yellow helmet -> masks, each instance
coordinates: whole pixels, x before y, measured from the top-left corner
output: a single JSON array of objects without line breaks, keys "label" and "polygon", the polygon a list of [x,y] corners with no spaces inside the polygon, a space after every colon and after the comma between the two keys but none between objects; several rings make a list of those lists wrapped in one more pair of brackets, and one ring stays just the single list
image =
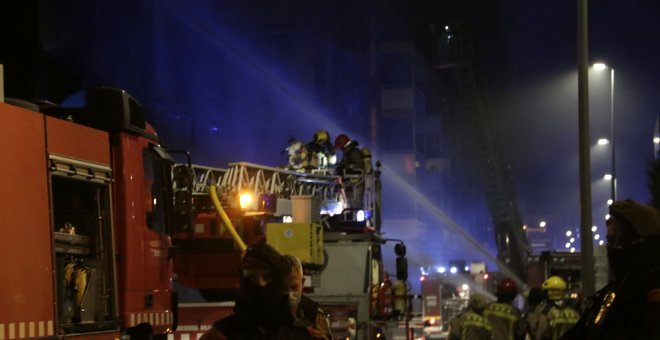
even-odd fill
[{"label": "yellow helmet", "polygon": [[542,289],[547,292],[548,300],[560,300],[565,297],[566,291],[567,286],[565,281],[561,277],[557,276],[552,276],[546,280],[542,285]]},{"label": "yellow helmet", "polygon": [[319,130],[315,132],[314,137],[314,141],[318,143],[327,142],[331,139],[330,138],[328,132],[325,130]]}]

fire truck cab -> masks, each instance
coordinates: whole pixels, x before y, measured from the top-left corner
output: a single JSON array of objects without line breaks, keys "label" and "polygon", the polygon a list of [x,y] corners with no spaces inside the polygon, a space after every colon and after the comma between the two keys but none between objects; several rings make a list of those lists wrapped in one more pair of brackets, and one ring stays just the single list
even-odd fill
[{"label": "fire truck cab", "polygon": [[47,338],[78,338],[115,339],[125,334],[138,339],[167,334],[175,325],[175,303],[172,291],[172,266],[170,257],[172,216],[174,208],[171,172],[173,161],[166,151],[159,146],[158,137],[144,120],[140,105],[123,90],[102,88],[87,91],[87,106],[83,109],[65,109],[49,106],[0,104],[0,133],[3,137],[0,150],[3,165],[0,170],[0,215],[3,235],[0,239],[0,247],[4,254],[1,267],[5,278],[0,281],[0,339]]}]

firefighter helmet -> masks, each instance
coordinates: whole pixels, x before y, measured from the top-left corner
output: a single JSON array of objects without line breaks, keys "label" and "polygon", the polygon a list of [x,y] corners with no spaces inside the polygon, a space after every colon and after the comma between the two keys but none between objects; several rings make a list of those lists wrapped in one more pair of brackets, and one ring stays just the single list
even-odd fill
[{"label": "firefighter helmet", "polygon": [[652,274],[660,260],[660,254],[657,250],[660,246],[660,211],[655,207],[629,200],[614,202],[610,207],[610,218],[607,223],[607,251],[609,267],[615,279],[619,280],[634,271],[645,282],[650,279],[649,283],[638,283],[642,285],[654,285],[657,280],[656,275]]},{"label": "firefighter helmet", "polygon": [[479,293],[474,293],[470,295],[468,303],[468,307],[474,310],[478,311],[482,310],[487,306],[489,302],[487,297],[486,296]]},{"label": "firefighter helmet", "polygon": [[[614,202],[610,207],[610,220],[608,220],[608,247],[613,248],[625,248],[636,244],[643,239],[660,235],[660,212],[654,207],[628,199],[628,200]],[[617,226],[612,226],[613,222]]]},{"label": "firefighter helmet", "polygon": [[330,138],[330,137],[327,131],[325,130],[319,130],[315,132],[313,141],[319,144],[329,142]]},{"label": "firefighter helmet", "polygon": [[348,136],[344,134],[340,134],[335,140],[335,149],[341,149],[343,150],[345,146],[350,140]]},{"label": "firefighter helmet", "polygon": [[547,296],[549,300],[560,300],[565,297],[566,291],[567,286],[565,281],[561,277],[557,276],[552,276],[545,281],[544,281],[542,285],[542,289],[547,292]]},{"label": "firefighter helmet", "polygon": [[506,278],[499,282],[499,283],[497,287],[497,294],[500,295],[510,295],[515,296],[518,292],[516,283],[511,279],[510,278]]}]

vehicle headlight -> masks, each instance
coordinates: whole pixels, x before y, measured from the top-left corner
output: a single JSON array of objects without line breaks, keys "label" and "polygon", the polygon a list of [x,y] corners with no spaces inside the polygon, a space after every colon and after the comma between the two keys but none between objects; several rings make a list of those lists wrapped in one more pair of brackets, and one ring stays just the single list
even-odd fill
[{"label": "vehicle headlight", "polygon": [[362,222],[365,221],[366,215],[364,210],[358,210],[356,213],[356,219],[358,222]]}]

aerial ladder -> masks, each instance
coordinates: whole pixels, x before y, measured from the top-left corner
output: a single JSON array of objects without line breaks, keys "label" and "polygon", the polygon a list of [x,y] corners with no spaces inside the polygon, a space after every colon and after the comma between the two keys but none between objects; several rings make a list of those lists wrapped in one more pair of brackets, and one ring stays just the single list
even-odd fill
[{"label": "aerial ladder", "polygon": [[507,156],[493,136],[487,112],[471,64],[470,37],[463,35],[459,32],[448,31],[441,40],[436,68],[449,71],[453,74],[461,111],[466,118],[467,129],[471,136],[470,140],[474,141],[477,155],[481,164],[480,176],[483,177],[486,200],[491,216],[495,232],[495,238],[498,251],[498,258],[505,265],[520,279],[525,280],[529,248],[528,240],[523,228],[523,224],[517,204],[512,172]]},{"label": "aerial ladder", "polygon": [[241,193],[251,193],[255,198],[265,194],[272,195],[286,199],[296,195],[304,195],[313,196],[325,201],[341,201],[340,188],[342,178],[327,171],[311,172],[296,171],[287,169],[267,166],[244,162],[229,163],[229,168],[222,178],[219,187],[226,195]]},{"label": "aerial ladder", "polygon": [[[194,218],[191,227],[172,239],[177,252],[173,259],[178,285],[198,291],[206,302],[192,301],[180,297],[178,336],[197,336],[214,321],[230,313],[239,283],[236,269],[242,252],[240,242],[227,231],[230,222],[245,245],[264,240],[280,251],[300,258],[309,283],[308,292],[329,313],[333,314],[333,334],[340,337],[348,335],[349,317],[361,325],[359,332],[378,334],[404,331],[403,321],[393,318],[394,294],[380,289],[385,276],[380,247],[387,242],[380,233],[380,170],[378,165],[367,173],[337,175],[332,169],[295,170],[243,162],[229,163],[227,168],[216,168],[180,163],[174,175],[175,192],[181,192],[180,196],[191,198]],[[365,185],[362,207],[352,208],[347,206],[346,194],[343,189],[347,185]],[[303,206],[309,202],[312,215],[296,221],[296,205],[301,198]],[[229,222],[220,221],[217,207],[213,207],[211,196],[216,197]],[[397,277],[404,270],[405,251],[397,253]],[[364,273],[342,281],[345,272]],[[392,240],[400,250],[405,248],[401,241]],[[239,198],[247,195],[255,199],[250,202]],[[401,299],[406,289],[396,297]]]},{"label": "aerial ladder", "polygon": [[[266,239],[269,230],[268,225],[274,223],[298,222],[295,217],[296,202],[316,205],[311,208],[316,216],[310,219],[326,230],[333,230],[333,226],[342,225],[364,226],[376,230],[379,222],[379,196],[375,194],[373,188],[379,186],[378,169],[367,175],[362,174],[339,176],[329,169],[318,169],[302,171],[243,162],[229,163],[227,168],[218,168],[189,164],[178,164],[173,172],[174,196],[177,200],[190,202],[192,214],[180,218],[188,218],[187,228],[173,237],[176,255],[174,259],[179,281],[185,286],[199,289],[204,294],[210,290],[229,291],[238,287],[234,264],[240,259],[240,255],[246,246]],[[357,176],[356,180],[351,182],[365,185],[364,205],[359,210],[347,207],[343,184],[351,176]],[[310,264],[309,268],[320,267],[320,263]],[[181,208],[187,205],[178,203]]]}]

